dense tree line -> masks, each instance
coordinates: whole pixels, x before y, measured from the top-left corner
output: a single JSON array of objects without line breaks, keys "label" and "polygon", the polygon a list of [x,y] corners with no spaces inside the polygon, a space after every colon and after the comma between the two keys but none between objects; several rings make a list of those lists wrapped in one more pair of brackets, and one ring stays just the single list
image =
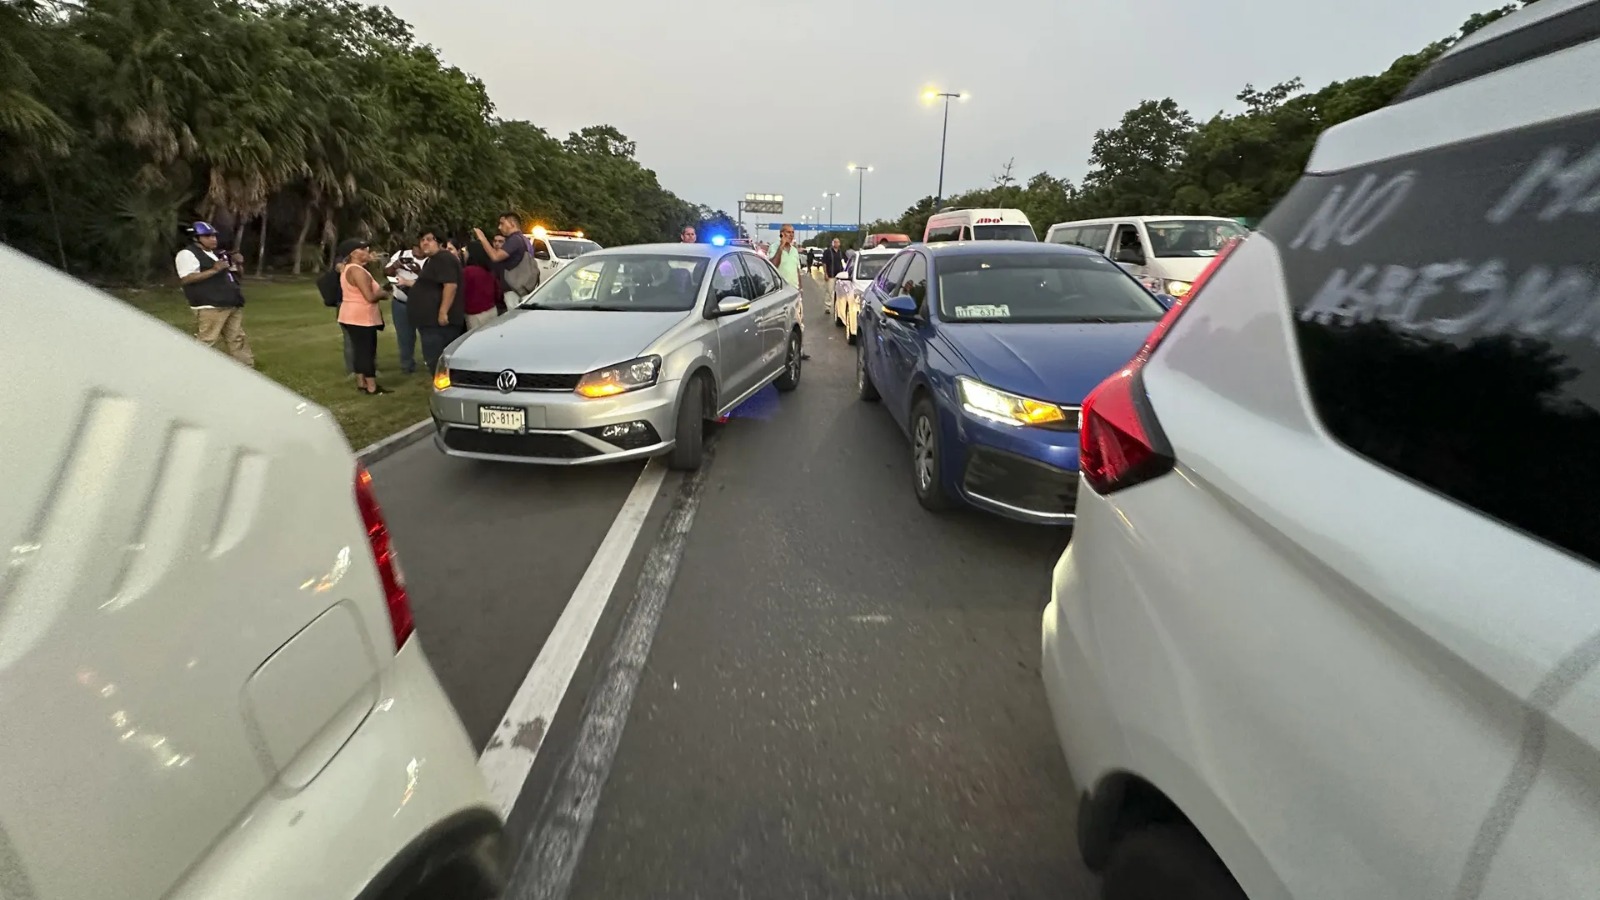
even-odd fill
[{"label": "dense tree line", "polygon": [[[1264,216],[1298,179],[1319,134],[1327,128],[1386,106],[1426,67],[1460,39],[1533,0],[1520,1],[1470,17],[1456,34],[1396,60],[1382,73],[1333,83],[1309,93],[1298,78],[1263,90],[1248,85],[1236,96],[1245,108],[1236,114],[1219,113],[1200,123],[1170,98],[1143,101],[1125,114],[1116,127],[1097,130],[1091,146],[1088,172],[1079,184],[1042,172],[1022,182],[1012,176],[1009,162],[989,186],[951,196],[944,206],[1021,209],[1040,232],[1055,222],[1123,215],[1189,214],[1249,218]],[[866,232],[905,233],[919,240],[934,209],[934,198],[929,195],[904,211],[898,218],[869,223]],[[834,237],[853,247],[856,233],[820,234],[813,243],[822,244]]]},{"label": "dense tree line", "polygon": [[499,119],[481,81],[442,62],[433,48],[417,42],[409,25],[383,7],[339,0],[0,0],[0,240],[80,275],[137,282],[164,271],[179,240],[178,224],[202,216],[261,265],[307,270],[324,264],[333,243],[352,234],[391,244],[425,224],[455,230],[490,225],[499,211],[515,210],[556,228],[581,229],[605,245],[663,240],[702,212],[669,192],[634,157],[635,145],[612,126],[590,126],[561,140],[529,122]]}]

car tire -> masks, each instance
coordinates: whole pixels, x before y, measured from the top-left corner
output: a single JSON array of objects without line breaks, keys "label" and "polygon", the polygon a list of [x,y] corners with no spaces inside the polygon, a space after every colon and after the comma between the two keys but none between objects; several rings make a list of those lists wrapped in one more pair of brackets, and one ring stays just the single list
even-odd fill
[{"label": "car tire", "polygon": [[846,327],[839,304],[837,300],[835,300],[832,311],[835,327]]},{"label": "car tire", "polygon": [[797,329],[790,334],[783,374],[773,383],[780,392],[791,392],[797,388],[800,380],[802,364],[802,358],[801,335]]},{"label": "car tire", "polygon": [[910,420],[912,444],[912,475],[914,492],[920,504],[929,511],[943,511],[951,508],[953,503],[942,482],[942,445],[937,410],[931,398],[925,395],[914,403]]},{"label": "car tire", "polygon": [[857,342],[858,346],[856,366],[856,384],[859,399],[866,402],[877,402],[880,398],[880,393],[873,382],[866,364],[867,344]]},{"label": "car tire", "polygon": [[705,419],[704,415],[705,387],[702,375],[692,379],[680,401],[677,414],[675,432],[675,443],[668,460],[670,470],[691,471],[699,468],[703,457],[703,447],[705,431]]},{"label": "car tire", "polygon": [[1102,900],[1247,900],[1246,896],[1223,863],[1194,829],[1186,825],[1164,824],[1151,826],[1128,835],[1113,848],[1102,882]]}]

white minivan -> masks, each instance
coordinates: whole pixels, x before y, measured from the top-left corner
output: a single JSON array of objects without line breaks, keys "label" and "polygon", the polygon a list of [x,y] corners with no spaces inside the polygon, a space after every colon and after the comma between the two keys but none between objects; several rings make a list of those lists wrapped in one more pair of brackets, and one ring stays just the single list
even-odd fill
[{"label": "white minivan", "polygon": [[1095,250],[1113,259],[1156,293],[1182,297],[1201,271],[1229,240],[1247,235],[1250,231],[1233,219],[1195,216],[1138,216],[1088,220],[1055,224],[1047,231],[1046,242],[1068,244]]},{"label": "white minivan", "polygon": [[11,380],[0,401],[0,772],[0,895],[9,900],[121,900],[489,898],[504,889],[502,821],[480,774],[474,748],[413,633],[409,596],[371,483],[329,412],[186,335],[35,260],[0,245],[0,271],[10,320],[0,339]]},{"label": "white minivan", "polygon": [[953,241],[994,240],[1037,241],[1038,237],[1026,215],[1019,209],[974,209],[957,208],[943,210],[931,216],[926,225],[923,241],[927,243]]}]

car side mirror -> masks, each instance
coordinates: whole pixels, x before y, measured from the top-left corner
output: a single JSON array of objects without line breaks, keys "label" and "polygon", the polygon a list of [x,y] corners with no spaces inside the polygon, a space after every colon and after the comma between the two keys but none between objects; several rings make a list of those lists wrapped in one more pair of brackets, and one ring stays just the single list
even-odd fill
[{"label": "car side mirror", "polygon": [[1123,263],[1133,265],[1145,265],[1146,259],[1142,251],[1134,248],[1121,248],[1115,253],[1114,260],[1119,263]]},{"label": "car side mirror", "polygon": [[548,251],[540,249],[535,251],[534,255],[537,260],[545,261],[549,261],[551,257]]},{"label": "car side mirror", "polygon": [[918,313],[919,305],[913,298],[901,295],[889,298],[883,302],[883,308],[886,315],[898,319],[915,319]]},{"label": "car side mirror", "polygon": [[752,303],[747,299],[739,295],[730,295],[719,299],[714,308],[714,317],[721,317],[739,314],[748,311]]}]

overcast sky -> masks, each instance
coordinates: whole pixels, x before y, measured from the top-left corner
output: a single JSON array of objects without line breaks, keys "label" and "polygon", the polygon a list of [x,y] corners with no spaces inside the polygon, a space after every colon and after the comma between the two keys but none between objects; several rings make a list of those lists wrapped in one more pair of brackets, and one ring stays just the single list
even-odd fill
[{"label": "overcast sky", "polygon": [[681,198],[730,211],[745,192],[784,193],[787,219],[810,215],[825,191],[838,191],[834,220],[855,222],[858,185],[847,164],[872,164],[865,178],[864,219],[894,216],[937,187],[941,113],[918,99],[928,85],[972,94],[969,101],[951,106],[945,195],[988,184],[1011,157],[1019,180],[1042,170],[1077,181],[1084,173],[1092,135],[1143,99],[1171,96],[1199,120],[1239,107],[1234,97],[1247,81],[1261,88],[1298,76],[1310,87],[1380,71],[1395,58],[1452,33],[1470,14],[1497,6],[1494,0],[1130,0],[923,0],[866,0],[781,4],[645,0],[511,3],[500,0],[391,0],[387,5],[414,26],[418,39],[438,47],[446,61],[482,78],[502,117],[528,119],[560,137],[588,124],[611,124],[638,143],[638,158]]}]

